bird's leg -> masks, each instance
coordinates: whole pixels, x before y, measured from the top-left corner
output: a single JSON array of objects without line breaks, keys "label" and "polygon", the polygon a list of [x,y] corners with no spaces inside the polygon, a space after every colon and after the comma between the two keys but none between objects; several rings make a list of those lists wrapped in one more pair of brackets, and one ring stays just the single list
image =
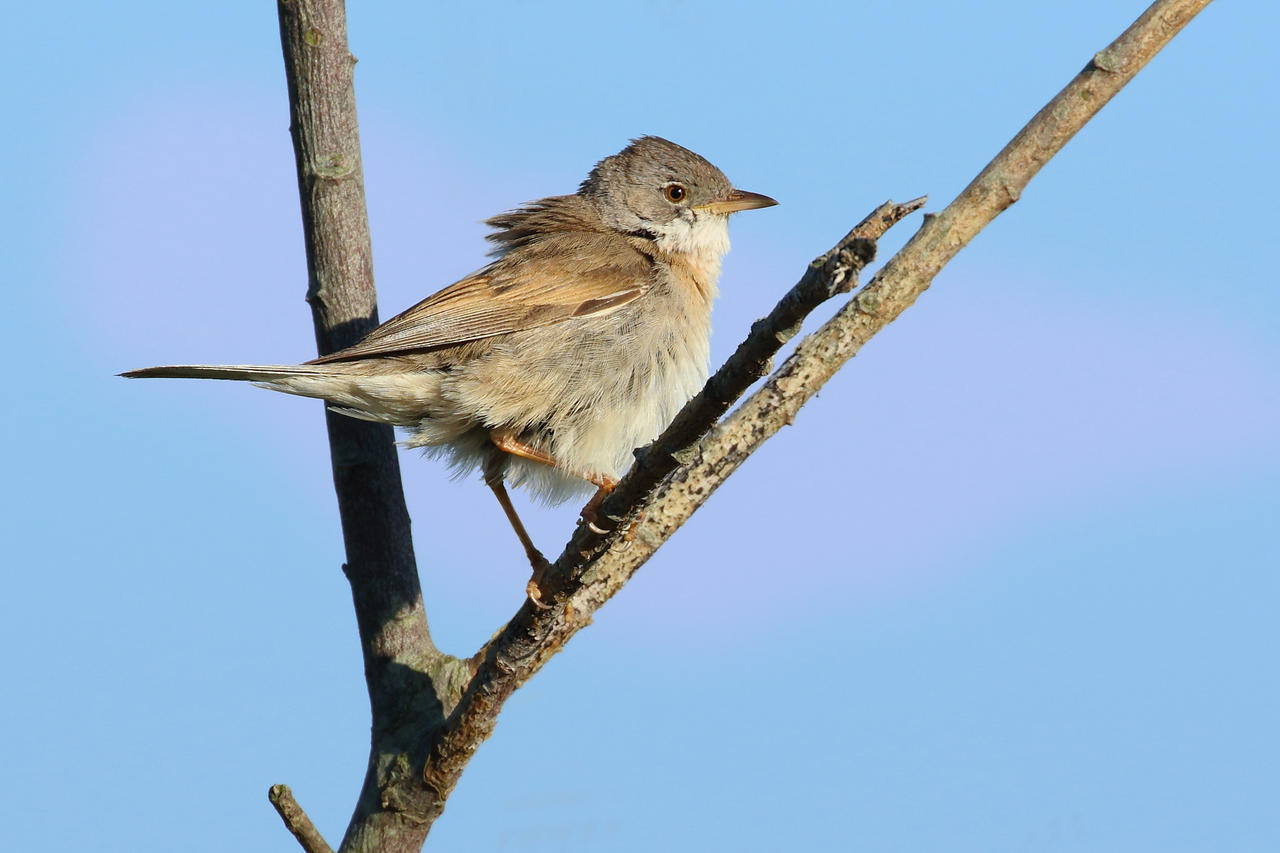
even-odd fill
[{"label": "bird's leg", "polygon": [[610,478],[602,478],[602,482],[598,483],[597,491],[583,508],[581,512],[581,516],[591,530],[598,534],[604,534],[608,531],[597,526],[598,510],[608,496],[616,486],[617,481]]},{"label": "bird's leg", "polygon": [[483,473],[485,483],[490,487],[522,545],[533,569],[533,573],[526,587],[526,592],[535,606],[545,609],[549,606],[541,602],[541,583],[550,564],[534,544],[517,513],[506,489],[503,479],[505,460],[501,452],[493,452],[484,464]]},{"label": "bird's leg", "polygon": [[550,454],[535,448],[521,441],[509,433],[493,429],[490,433],[490,441],[500,450],[515,456],[544,464],[562,470],[566,470]]},{"label": "bird's leg", "polygon": [[490,433],[490,440],[498,449],[515,456],[544,464],[586,480],[597,487],[597,491],[584,507],[580,515],[596,533],[605,533],[595,525],[597,511],[600,505],[617,484],[615,479],[599,473],[574,471],[561,464],[551,455],[520,441],[511,434],[495,430]]},{"label": "bird's leg", "polygon": [[549,564],[533,544],[518,516],[503,483],[504,453],[543,464],[581,478],[597,486],[597,491],[581,511],[581,516],[592,531],[602,534],[607,532],[595,524],[599,507],[618,483],[615,479],[599,473],[574,471],[563,465],[550,454],[521,441],[509,432],[492,429],[489,440],[500,453],[494,453],[485,464],[485,481],[493,491],[526,550],[535,573],[526,587],[530,598],[537,607],[547,607],[541,601],[540,585]]}]

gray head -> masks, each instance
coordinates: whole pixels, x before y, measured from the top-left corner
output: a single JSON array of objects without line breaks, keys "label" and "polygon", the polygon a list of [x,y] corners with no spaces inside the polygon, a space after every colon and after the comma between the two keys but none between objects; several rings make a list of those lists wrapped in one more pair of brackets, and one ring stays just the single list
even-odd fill
[{"label": "gray head", "polygon": [[616,230],[659,238],[675,230],[686,231],[701,220],[723,220],[732,212],[774,205],[776,201],[766,196],[735,190],[726,176],[716,167],[698,154],[660,137],[645,136],[635,140],[619,153],[601,160],[580,187],[579,193],[591,200],[605,223]]}]

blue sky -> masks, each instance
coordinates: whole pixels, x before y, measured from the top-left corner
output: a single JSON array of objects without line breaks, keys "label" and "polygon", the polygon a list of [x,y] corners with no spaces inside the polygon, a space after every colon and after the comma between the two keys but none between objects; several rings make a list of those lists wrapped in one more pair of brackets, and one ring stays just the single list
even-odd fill
[{"label": "blue sky", "polygon": [[[571,645],[516,697],[464,776],[427,848],[486,851],[691,850],[1273,850],[1280,846],[1277,646],[1280,550],[1280,299],[1276,287],[1277,10],[1265,4],[1216,3],[1190,25],[936,281],[935,286],[734,477]],[[11,570],[0,608],[6,702],[0,705],[1,848],[18,850],[284,850],[292,844],[265,799],[268,785],[286,781],[332,843],[339,840],[364,772],[368,717],[319,404],[224,384],[124,382],[116,372],[160,362],[301,361],[314,354],[277,29],[271,4],[235,2],[199,8],[176,3],[25,5],[10,11],[10,84],[2,271],[10,311],[9,471],[0,518]],[[662,1],[636,4],[375,4],[353,10],[351,27],[379,292],[386,317],[483,263],[483,218],[529,199],[571,191],[595,161],[641,133],[663,134],[709,157],[741,187],[778,197],[779,207],[736,217],[715,317],[714,358],[721,360],[815,257],[880,201],[926,194],[941,208],[1048,98],[1143,9],[1143,2],[1015,3],[792,3],[781,6]],[[468,654],[517,608],[528,568],[486,489],[406,452],[403,468],[433,635],[445,650]],[[569,535],[576,509],[534,507],[519,499],[535,540],[554,553]],[[885,258],[917,225],[910,219],[881,248]]]}]

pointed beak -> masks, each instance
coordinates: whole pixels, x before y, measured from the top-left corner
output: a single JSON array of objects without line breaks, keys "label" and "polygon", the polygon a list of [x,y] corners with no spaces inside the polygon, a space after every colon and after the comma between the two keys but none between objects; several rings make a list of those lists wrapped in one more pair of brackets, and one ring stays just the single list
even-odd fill
[{"label": "pointed beak", "polygon": [[696,206],[692,209],[718,214],[727,214],[746,210],[762,208],[775,205],[779,203],[773,198],[760,194],[734,189],[724,198]]}]

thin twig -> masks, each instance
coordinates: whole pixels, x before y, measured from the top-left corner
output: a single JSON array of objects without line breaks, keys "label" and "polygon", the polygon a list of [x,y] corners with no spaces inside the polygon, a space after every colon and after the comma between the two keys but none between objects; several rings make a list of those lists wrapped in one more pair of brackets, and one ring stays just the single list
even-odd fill
[{"label": "thin twig", "polygon": [[288,785],[278,784],[269,788],[269,799],[283,821],[286,827],[307,853],[333,853],[332,849],[294,798],[291,790]]},{"label": "thin twig", "polygon": [[1036,172],[1210,0],[1158,0],[1051,101],[941,214],[928,218],[920,230],[860,293],[820,330],[802,341],[787,362],[741,407],[693,448],[647,501],[624,512],[618,530],[601,538],[581,529],[558,560],[545,593],[556,605],[545,611],[526,603],[483,651],[483,659],[424,770],[424,778],[443,803],[475,749],[490,734],[503,703],[517,687],[533,675],[711,494],[747,455],[794,417],[795,413],[868,339],[899,316],[932,282],[938,271],[992,219],[1016,200]]}]

